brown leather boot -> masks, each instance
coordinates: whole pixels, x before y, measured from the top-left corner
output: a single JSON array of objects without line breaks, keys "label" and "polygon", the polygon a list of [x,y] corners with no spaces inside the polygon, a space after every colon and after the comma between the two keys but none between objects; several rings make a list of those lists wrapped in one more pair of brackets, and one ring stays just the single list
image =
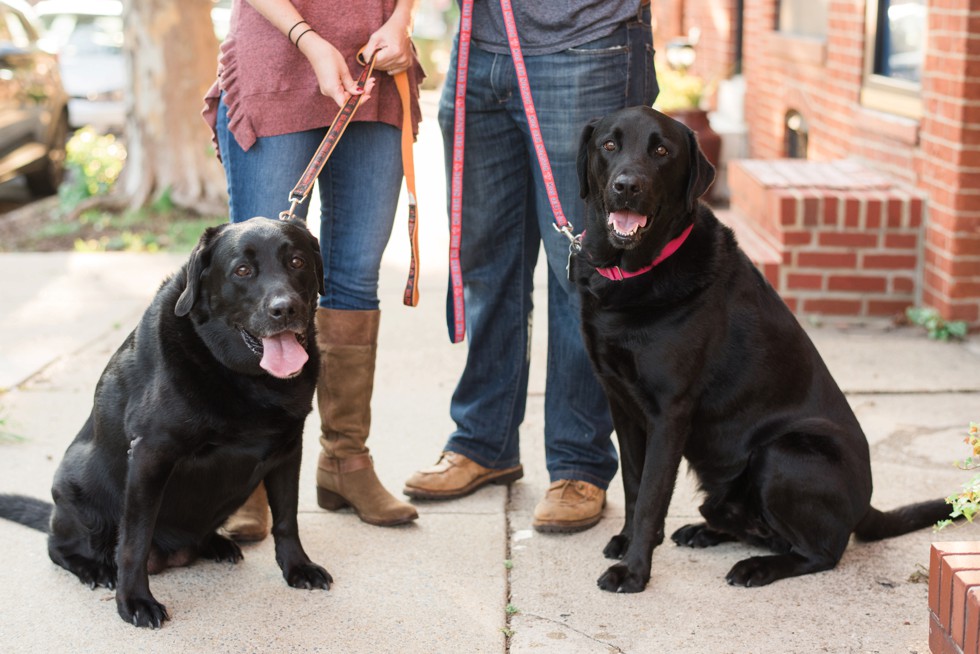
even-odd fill
[{"label": "brown leather boot", "polygon": [[394,497],[383,487],[376,475],[366,443],[369,434],[371,414],[370,405],[373,388],[380,310],[353,311],[318,308],[316,313],[317,341],[321,356],[321,365],[317,391],[318,405],[321,421],[321,452],[316,476],[318,505],[325,509],[334,511],[350,505],[363,521],[372,525],[389,526],[410,522],[419,516],[413,506]]},{"label": "brown leather boot", "polygon": [[263,540],[270,533],[271,517],[267,495],[264,483],[260,483],[243,505],[225,521],[219,531],[224,536],[240,542],[251,542]]}]

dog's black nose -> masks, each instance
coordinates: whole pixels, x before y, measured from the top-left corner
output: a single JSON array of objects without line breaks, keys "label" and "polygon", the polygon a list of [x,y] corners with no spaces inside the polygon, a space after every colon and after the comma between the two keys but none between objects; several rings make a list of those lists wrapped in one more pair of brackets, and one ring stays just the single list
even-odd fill
[{"label": "dog's black nose", "polygon": [[291,319],[296,316],[298,308],[298,302],[287,295],[278,295],[271,298],[268,304],[268,311],[271,318],[278,321],[286,321]]},{"label": "dog's black nose", "polygon": [[629,174],[624,173],[615,177],[612,184],[614,190],[619,193],[630,197],[641,192],[642,188],[639,177]]}]

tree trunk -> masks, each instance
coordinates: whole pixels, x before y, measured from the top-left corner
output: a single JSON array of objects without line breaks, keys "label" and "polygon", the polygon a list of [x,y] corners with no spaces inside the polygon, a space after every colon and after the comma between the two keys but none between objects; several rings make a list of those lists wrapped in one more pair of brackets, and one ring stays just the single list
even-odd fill
[{"label": "tree trunk", "polygon": [[218,46],[210,14],[211,0],[124,0],[125,48],[130,67],[132,92],[129,96],[126,127],[127,159],[120,181],[122,191],[132,208],[142,207],[168,194],[175,205],[205,213],[227,214],[226,185],[222,169],[214,154],[210,133],[200,114],[205,92],[215,78]]}]

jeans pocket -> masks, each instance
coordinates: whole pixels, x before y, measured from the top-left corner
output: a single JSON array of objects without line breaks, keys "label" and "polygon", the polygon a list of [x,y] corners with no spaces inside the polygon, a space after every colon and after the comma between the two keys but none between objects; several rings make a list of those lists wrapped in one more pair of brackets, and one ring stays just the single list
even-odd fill
[{"label": "jeans pocket", "polygon": [[628,33],[623,25],[615,30],[612,34],[567,49],[566,52],[581,56],[590,56],[619,55],[628,53],[629,48]]}]

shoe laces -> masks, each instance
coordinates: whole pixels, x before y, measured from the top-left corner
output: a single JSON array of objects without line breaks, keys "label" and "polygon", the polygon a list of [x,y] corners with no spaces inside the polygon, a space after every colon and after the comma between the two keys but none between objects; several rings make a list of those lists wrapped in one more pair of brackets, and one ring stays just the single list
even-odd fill
[{"label": "shoe laces", "polygon": [[550,492],[558,491],[558,501],[564,501],[566,493],[571,488],[573,492],[577,493],[578,495],[582,495],[581,490],[581,482],[570,479],[564,479],[559,481],[557,485],[550,489]]}]

